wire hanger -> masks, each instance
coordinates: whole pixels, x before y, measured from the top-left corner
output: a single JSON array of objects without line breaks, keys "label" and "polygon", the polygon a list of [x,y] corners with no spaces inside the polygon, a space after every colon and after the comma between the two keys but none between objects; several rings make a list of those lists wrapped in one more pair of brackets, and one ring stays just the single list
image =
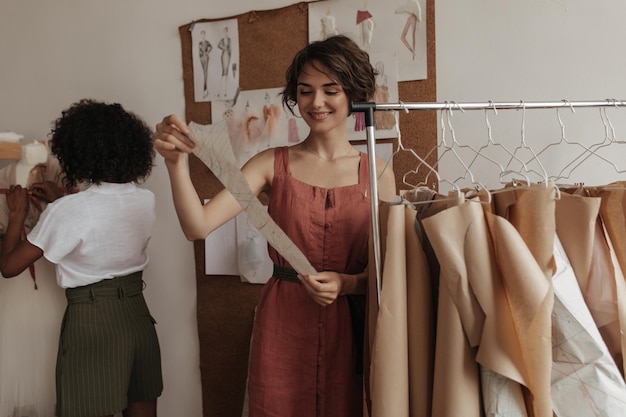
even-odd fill
[{"label": "wire hanger", "polygon": [[[570,142],[565,133],[565,125],[561,117],[560,108],[556,108],[556,112],[558,123],[559,123],[560,133],[559,139],[555,142],[550,143],[547,145],[537,153],[537,157],[541,156],[545,152],[551,148],[555,146],[563,146],[563,144],[573,145],[578,146],[583,148],[585,153],[589,149],[580,143],[574,142]],[[575,109],[568,100],[562,100],[563,103],[568,104],[570,108],[572,113],[575,113]],[[556,181],[559,176],[550,176],[549,178]],[[579,158],[579,156],[573,159],[575,160]]]},{"label": "wire hanger", "polygon": [[[453,188],[457,188],[456,183],[460,180],[465,179],[469,176],[473,182],[473,175],[456,151],[455,146],[459,144],[456,140],[455,134],[451,124],[450,115],[452,111],[451,107],[452,103],[446,101],[446,108],[442,110],[440,116],[441,138],[438,147],[439,151],[439,155],[437,159],[437,166],[440,166],[440,163],[448,153],[452,154],[455,161],[459,163],[463,168],[463,175],[452,181],[445,180],[444,182],[454,186]],[[450,129],[451,135],[451,143],[448,143],[446,125]]]},{"label": "wire hanger", "polygon": [[[464,112],[463,108],[454,102],[447,103],[446,108],[442,110],[440,119],[441,127],[441,140],[438,149],[443,149],[438,158],[437,167],[448,152],[454,156],[454,160],[462,166],[463,170],[463,174],[451,181],[446,179],[440,179],[440,183],[445,183],[451,186],[452,190],[461,190],[459,183],[466,181],[470,181],[472,189],[466,195],[467,198],[482,190],[487,195],[487,202],[481,199],[480,203],[491,203],[491,193],[484,184],[476,179],[470,168],[464,161],[457,151],[457,149],[468,148],[476,155],[476,150],[468,145],[462,145],[457,141],[455,131],[452,124],[453,106]],[[446,138],[446,130],[450,130],[451,143]]]},{"label": "wire hanger", "polygon": [[[500,183],[511,182],[504,180],[506,176],[514,174],[523,177],[528,186],[531,182],[527,174],[523,172],[528,170],[524,162],[520,159],[510,150],[504,145],[500,143],[496,143],[493,139],[492,132],[492,128],[488,114],[488,113],[491,108],[496,116],[497,114],[497,109],[495,105],[492,101],[489,101],[491,107],[485,109],[485,121],[487,128],[487,135],[488,139],[486,144],[476,150],[475,151],[476,155],[472,161],[467,166],[471,168],[472,166],[479,157],[486,159],[496,165],[500,169],[499,180]],[[510,158],[515,160],[519,165],[523,167],[524,171],[515,171],[509,169],[505,169],[501,163],[491,158],[487,157],[484,153],[485,149],[492,147],[498,149],[502,149]],[[517,179],[514,179],[513,183],[517,184]]]},{"label": "wire hanger", "polygon": [[[509,168],[514,159],[519,161],[520,159],[516,156],[518,151],[525,150],[529,152],[532,156],[528,161],[522,164],[525,173],[533,173],[542,179],[538,182],[544,184],[545,188],[552,187],[555,189],[555,199],[558,200],[561,198],[561,193],[559,188],[553,182],[549,180],[547,172],[534,150],[527,144],[525,134],[525,106],[522,100],[520,104],[522,110],[521,131],[521,138],[520,145],[516,147],[511,158],[506,166],[506,172],[515,173],[519,173],[519,171],[514,171]],[[510,183],[513,187],[506,187],[499,190],[492,190],[491,193],[494,194],[505,192],[516,189],[533,189],[528,177],[526,175],[527,183],[525,184],[521,184],[516,181]],[[535,162],[539,167],[540,171],[528,168],[531,163]]]},{"label": "wire hanger", "polygon": [[[532,147],[529,146],[526,141],[525,131],[526,109],[524,102],[520,100],[520,105],[522,112],[520,139],[520,145],[513,150],[513,155],[517,155],[519,150],[529,152],[531,156],[523,165],[525,172],[535,174],[540,178],[539,182],[543,182],[548,186],[549,182],[548,175],[546,170]],[[521,158],[514,158],[512,157],[506,165],[505,167],[507,171],[513,172],[510,167],[510,166],[514,159],[518,160]],[[539,171],[530,168],[531,164],[535,164],[539,167]]]},{"label": "wire hanger", "polygon": [[[405,147],[402,141],[402,135],[399,126],[398,114],[396,112],[396,129],[398,144],[390,159],[397,154],[401,152],[408,152],[414,157],[417,162],[415,168],[409,170],[403,174],[402,182],[409,187],[405,194],[401,195],[397,201],[390,204],[403,204],[412,206],[416,209],[418,205],[433,203],[434,200],[429,199],[425,200],[416,200],[411,198],[412,196],[417,197],[421,190],[432,192],[434,195],[439,184],[447,182],[446,180],[442,179],[438,171],[425,160],[432,154],[434,148],[429,151],[425,158],[420,157],[413,149]],[[445,197],[435,199],[438,202],[457,200],[464,201],[464,196],[460,189],[451,183],[454,192]],[[424,179],[418,183],[414,184],[408,181],[408,177],[414,175],[419,175],[423,168],[427,169]],[[435,177],[436,181],[429,182],[431,175]],[[408,113],[408,109],[403,109]]]},{"label": "wire hanger", "polygon": [[[600,114],[604,127],[605,134],[603,140],[595,144],[588,146],[577,144],[584,149],[583,152],[573,159],[554,177],[554,181],[570,178],[575,169],[583,164],[588,159],[592,156],[596,157],[610,165],[618,173],[624,173],[626,170],[621,169],[612,161],[599,154],[598,150],[615,144],[626,143],[625,141],[621,141],[616,139],[615,129],[606,112],[606,107],[600,107]],[[565,173],[569,168],[569,172]],[[559,122],[562,123],[562,122],[559,118]]]},{"label": "wire hanger", "polygon": [[[397,146],[387,162],[388,167],[394,156],[402,152],[408,152],[414,157],[417,162],[416,167],[404,173],[401,182],[411,189],[422,187],[426,187],[432,189],[436,189],[436,182],[429,185],[424,180],[416,184],[413,184],[408,181],[408,177],[412,175],[418,175],[421,167],[425,167],[429,173],[433,173],[439,182],[440,178],[438,172],[431,165],[427,163],[425,159],[419,156],[413,149],[405,147],[402,140],[402,136],[400,128],[398,112],[394,113],[395,121],[395,125],[397,136]],[[405,112],[409,113],[409,110],[405,108]],[[426,156],[427,159],[430,154],[430,151]]]},{"label": "wire hanger", "polygon": [[[593,148],[602,145],[610,140],[609,130],[611,129],[612,125],[605,120],[605,108],[601,107],[600,112],[603,123],[605,127],[605,135],[602,141],[592,145],[586,146],[582,143],[569,140],[565,132],[565,125],[561,117],[560,110],[558,107],[556,110],[557,120],[558,120],[560,131],[560,136],[558,140],[545,146],[541,151],[537,153],[538,158],[543,153],[552,147],[557,146],[561,147],[564,145],[573,145],[577,147],[582,148],[582,152],[578,155],[570,160],[570,162],[565,165],[557,175],[551,175],[549,178],[555,182],[559,180],[569,178],[574,168],[581,164],[593,154],[602,159],[606,159],[594,152]],[[564,103],[569,105],[572,113],[575,113],[575,109],[568,100],[562,100]],[[572,167],[567,175],[563,174],[569,167]]]}]

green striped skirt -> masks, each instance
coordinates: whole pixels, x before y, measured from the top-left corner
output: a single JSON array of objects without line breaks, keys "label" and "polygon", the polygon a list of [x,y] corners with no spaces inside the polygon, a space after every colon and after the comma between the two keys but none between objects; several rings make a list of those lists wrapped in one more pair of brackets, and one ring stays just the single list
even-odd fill
[{"label": "green striped skirt", "polygon": [[154,320],[149,311],[142,292],[144,284],[141,271],[127,276],[104,280],[92,285],[66,289],[67,306],[62,324],[56,370],[57,406],[57,416],[63,417],[105,416],[120,412],[131,402],[155,400],[161,393],[163,388],[160,351]]}]

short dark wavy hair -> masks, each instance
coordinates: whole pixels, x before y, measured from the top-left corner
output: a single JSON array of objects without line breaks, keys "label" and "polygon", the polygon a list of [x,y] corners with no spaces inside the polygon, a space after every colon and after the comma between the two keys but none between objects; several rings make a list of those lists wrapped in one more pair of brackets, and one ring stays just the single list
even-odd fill
[{"label": "short dark wavy hair", "polygon": [[305,65],[310,64],[320,71],[324,73],[341,85],[350,101],[359,102],[365,102],[373,98],[376,84],[375,78],[377,73],[370,62],[368,53],[360,48],[353,40],[344,35],[335,35],[320,41],[313,41],[297,53],[286,73],[286,84],[282,93],[282,103],[294,114],[293,108],[297,105],[297,92],[298,78]]},{"label": "short dark wavy hair", "polygon": [[82,99],[63,111],[61,116],[54,123],[50,136],[51,153],[57,157],[64,173],[66,186],[72,187],[82,183],[99,184],[103,182],[117,183],[138,182],[145,180],[149,175],[153,167],[155,154],[151,130],[144,121],[134,114],[125,110],[120,103],[109,104],[89,99]]}]

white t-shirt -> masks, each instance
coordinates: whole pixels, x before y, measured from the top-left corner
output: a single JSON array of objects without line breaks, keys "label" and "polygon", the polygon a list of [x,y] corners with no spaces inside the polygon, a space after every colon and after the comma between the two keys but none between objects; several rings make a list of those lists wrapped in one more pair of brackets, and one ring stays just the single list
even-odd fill
[{"label": "white t-shirt", "polygon": [[34,245],[42,249],[46,258],[56,265],[57,284],[64,288],[70,288],[87,285],[118,276],[124,276],[144,269],[148,262],[146,251],[155,219],[155,200],[153,192],[138,187],[132,183],[117,184],[103,183],[99,185],[92,185],[84,191],[65,196],[48,205],[27,238]]}]

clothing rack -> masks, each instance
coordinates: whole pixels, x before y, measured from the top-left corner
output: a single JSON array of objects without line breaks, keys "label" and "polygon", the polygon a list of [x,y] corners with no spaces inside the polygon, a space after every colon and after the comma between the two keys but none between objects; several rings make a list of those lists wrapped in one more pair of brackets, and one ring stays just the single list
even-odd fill
[{"label": "clothing rack", "polygon": [[366,129],[371,199],[371,214],[374,263],[376,278],[377,300],[380,304],[381,278],[381,266],[379,218],[378,195],[378,182],[376,170],[374,111],[396,111],[427,110],[513,110],[563,108],[598,107],[621,107],[626,106],[626,102],[622,100],[613,99],[576,101],[563,100],[555,101],[539,101],[529,102],[521,101],[495,102],[491,101],[485,102],[420,102],[406,103],[400,102],[396,103],[350,102],[350,112],[364,112]]}]

